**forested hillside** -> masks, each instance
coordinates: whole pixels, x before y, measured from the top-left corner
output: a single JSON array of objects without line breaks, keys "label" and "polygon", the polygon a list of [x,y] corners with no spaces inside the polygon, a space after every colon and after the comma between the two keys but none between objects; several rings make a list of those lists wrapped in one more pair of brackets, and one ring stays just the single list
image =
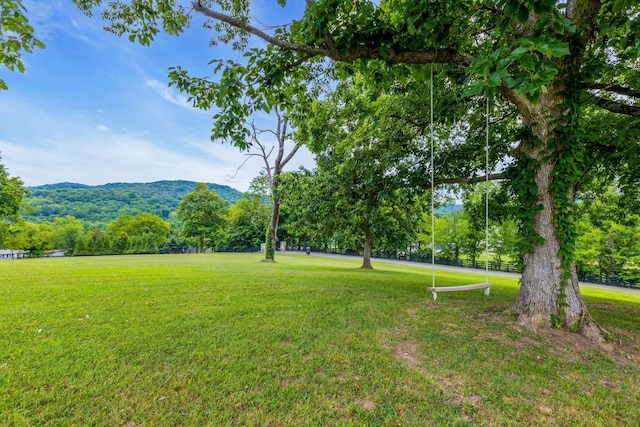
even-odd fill
[{"label": "forested hillside", "polygon": [[[28,208],[23,211],[23,218],[32,222],[51,222],[56,217],[73,216],[85,222],[96,224],[112,222],[117,216],[125,214],[134,215],[145,212],[154,214],[166,219],[176,210],[180,201],[184,195],[193,191],[196,186],[196,182],[190,181],[159,181],[150,183],[113,183],[97,186],[91,186],[73,183],[65,183],[53,184],[28,188],[32,192],[24,198]],[[208,184],[209,189],[215,190],[221,198],[233,204],[241,197],[242,193],[228,186],[213,184]]]}]

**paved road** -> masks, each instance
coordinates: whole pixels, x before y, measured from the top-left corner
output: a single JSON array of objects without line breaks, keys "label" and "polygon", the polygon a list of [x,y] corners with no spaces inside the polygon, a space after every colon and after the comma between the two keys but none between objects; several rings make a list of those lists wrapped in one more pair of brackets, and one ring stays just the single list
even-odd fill
[{"label": "paved road", "polygon": [[[371,262],[376,263],[380,262],[401,265],[426,268],[431,269],[433,264],[391,259],[373,258]],[[609,290],[617,290],[631,293],[640,294],[640,289],[622,287],[580,282],[580,287],[585,287]],[[467,272],[478,274],[482,274],[485,270],[461,267],[435,264],[435,268],[441,270],[445,270]],[[345,255],[321,253],[322,252],[312,252],[311,256],[333,258],[360,260],[361,261],[363,257]],[[520,278],[520,273],[511,273],[492,270],[488,272],[490,276],[502,276]],[[298,254],[305,255],[305,252],[289,251],[288,254]]]}]

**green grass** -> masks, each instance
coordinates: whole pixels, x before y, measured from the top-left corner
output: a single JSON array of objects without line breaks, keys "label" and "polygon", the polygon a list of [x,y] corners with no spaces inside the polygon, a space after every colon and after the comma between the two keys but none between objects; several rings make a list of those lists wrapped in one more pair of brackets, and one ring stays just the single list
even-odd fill
[{"label": "green grass", "polygon": [[[373,271],[359,270],[357,261],[279,254],[275,264],[259,263],[260,255],[208,254],[201,255],[101,257],[0,261],[0,425],[18,426],[225,425],[359,426],[396,425],[635,425],[640,418],[637,344],[640,333],[640,295],[616,291],[584,290],[593,315],[620,343],[613,352],[586,346],[573,334],[533,334],[517,327],[505,311],[517,293],[516,279],[492,277],[495,285],[489,298],[479,291],[441,294],[435,303],[425,289],[431,282],[429,269],[377,263]],[[438,285],[482,282],[485,276],[438,271]]]}]

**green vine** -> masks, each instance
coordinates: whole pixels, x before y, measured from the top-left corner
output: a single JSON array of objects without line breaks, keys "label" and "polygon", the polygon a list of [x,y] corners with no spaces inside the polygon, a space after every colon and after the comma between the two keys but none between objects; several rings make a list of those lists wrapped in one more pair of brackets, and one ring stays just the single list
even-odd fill
[{"label": "green vine", "polygon": [[572,276],[571,267],[575,259],[576,230],[574,224],[574,194],[575,188],[582,175],[582,166],[584,158],[583,131],[579,123],[579,95],[580,91],[576,64],[571,63],[567,66],[564,80],[566,87],[563,93],[565,101],[562,107],[564,114],[562,118],[558,119],[561,123],[556,122],[553,137],[549,139],[548,144],[551,159],[554,163],[554,169],[550,189],[554,197],[554,224],[559,245],[559,254],[562,270],[558,300],[560,314],[564,319],[565,309],[568,305],[566,290]]},{"label": "green vine", "polygon": [[[549,156],[546,160],[554,161],[554,169],[550,189],[554,197],[554,225],[559,243],[559,254],[562,271],[558,299],[560,316],[553,316],[551,322],[554,327],[559,327],[563,323],[567,301],[566,289],[572,276],[571,266],[575,258],[575,250],[576,232],[573,220],[574,208],[572,192],[581,175],[580,165],[583,159],[583,145],[579,143],[580,133],[576,116],[565,118],[569,124],[556,127],[553,138],[548,141]],[[509,172],[511,187],[519,201],[516,214],[520,219],[519,230],[521,238],[520,249],[521,254],[532,253],[534,247],[544,244],[544,240],[535,229],[536,216],[543,209],[539,199],[535,177],[541,162],[530,157],[523,156],[512,166]]]},{"label": "green vine", "polygon": [[[539,200],[537,192],[537,186],[535,181],[535,177],[539,168],[539,162],[532,158],[522,156],[510,168],[507,173],[510,178],[510,184],[512,189],[519,201],[516,208],[516,217],[520,219],[519,226],[519,234],[521,238],[519,242],[519,251],[521,254],[532,253],[534,246],[544,244],[544,239],[535,230],[536,215],[542,210],[542,205]],[[526,138],[525,140],[531,140],[531,138]]]},{"label": "green vine", "polygon": [[572,276],[571,266],[575,258],[575,252],[576,232],[573,219],[574,213],[573,190],[581,175],[580,167],[583,157],[583,146],[577,142],[578,130],[572,125],[557,127],[555,137],[548,142],[553,150],[554,170],[551,186],[551,190],[554,195],[554,224],[559,245],[559,252],[562,272],[558,299],[560,306],[560,313],[564,316],[564,308],[568,305],[566,301],[566,288]]}]

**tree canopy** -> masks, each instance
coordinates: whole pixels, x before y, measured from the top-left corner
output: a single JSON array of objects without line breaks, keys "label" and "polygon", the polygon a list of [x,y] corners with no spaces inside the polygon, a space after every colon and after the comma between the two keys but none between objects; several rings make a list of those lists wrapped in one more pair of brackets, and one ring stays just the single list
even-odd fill
[{"label": "tree canopy", "polygon": [[[35,48],[39,48],[43,49],[45,46],[43,42],[36,38],[34,29],[29,23],[27,11],[23,4],[22,0],[3,0],[0,6],[0,64],[12,72],[16,70],[22,73],[26,70],[22,57],[22,53],[31,53]],[[0,90],[4,90],[8,89],[6,82],[0,78]]]},{"label": "tree canopy", "polygon": [[193,239],[198,245],[199,250],[202,252],[207,248],[214,248],[219,244],[224,236],[225,225],[227,220],[228,202],[222,200],[214,190],[208,190],[206,184],[202,183],[198,183],[194,191],[184,196],[178,207],[177,214],[178,218],[182,221],[182,232],[185,237]]},{"label": "tree canopy", "polygon": [[388,113],[399,106],[399,97],[394,93],[368,86],[376,86],[367,80],[355,79],[350,84],[342,85],[326,100],[314,103],[305,119],[299,121],[300,127],[297,137],[307,144],[316,155],[318,165],[312,195],[314,200],[308,216],[335,233],[355,239],[364,249],[363,268],[371,268],[370,256],[374,240],[381,246],[397,247],[397,242],[412,241],[415,236],[422,207],[419,200],[407,183],[416,166],[416,157],[423,149],[424,141],[416,137],[414,126]]}]

